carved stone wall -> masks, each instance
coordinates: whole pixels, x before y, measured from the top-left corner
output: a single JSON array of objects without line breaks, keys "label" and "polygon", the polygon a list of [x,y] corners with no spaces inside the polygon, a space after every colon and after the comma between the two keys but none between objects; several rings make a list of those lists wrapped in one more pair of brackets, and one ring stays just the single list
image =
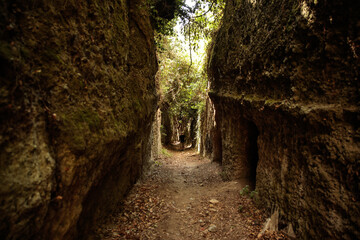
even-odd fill
[{"label": "carved stone wall", "polygon": [[350,1],[266,1],[228,0],[226,7],[223,23],[214,40],[209,61],[209,72],[211,84],[210,96],[215,106],[217,124],[221,132],[221,160],[230,177],[234,178],[243,177],[252,178],[262,202],[270,209],[275,206],[280,207],[282,218],[292,223],[298,236],[302,239],[355,239],[360,237],[360,223],[359,218],[360,200],[358,176],[360,171],[359,88],[358,68],[359,64],[359,3]]}]

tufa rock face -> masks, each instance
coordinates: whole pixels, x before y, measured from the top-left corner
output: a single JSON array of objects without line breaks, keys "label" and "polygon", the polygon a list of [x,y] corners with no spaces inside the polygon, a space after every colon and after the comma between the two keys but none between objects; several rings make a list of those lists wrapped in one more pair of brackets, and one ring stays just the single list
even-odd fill
[{"label": "tufa rock face", "polygon": [[201,133],[200,146],[200,154],[205,157],[208,157],[213,160],[221,162],[222,155],[221,150],[221,134],[216,124],[217,122],[215,119],[216,116],[214,106],[209,97],[207,97],[205,106],[205,110],[201,112],[201,122],[200,129]]},{"label": "tufa rock face", "polygon": [[0,239],[82,239],[97,219],[105,215],[126,193],[139,176],[145,163],[149,160],[151,147],[150,136],[157,100],[154,75],[157,69],[153,33],[146,8],[141,1],[40,1],[3,1],[0,5],[0,66],[1,70],[0,103],[0,223]]},{"label": "tufa rock face", "polygon": [[262,1],[228,0],[226,8],[223,23],[214,40],[209,61],[209,69],[211,84],[210,96],[215,106],[217,127],[221,135],[220,145],[222,162],[229,176],[233,178],[246,177],[252,179],[264,204],[269,207],[278,206],[283,219],[293,224],[296,234],[302,239],[360,239],[360,209],[360,201],[358,176],[360,171],[359,88],[358,70],[359,62],[359,2],[343,1]]}]

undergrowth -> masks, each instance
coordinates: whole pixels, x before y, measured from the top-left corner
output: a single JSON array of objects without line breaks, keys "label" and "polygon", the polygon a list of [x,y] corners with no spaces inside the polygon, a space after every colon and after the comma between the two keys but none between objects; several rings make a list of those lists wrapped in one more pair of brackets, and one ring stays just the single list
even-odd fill
[{"label": "undergrowth", "polygon": [[162,148],[161,151],[161,155],[165,156],[166,157],[171,157],[171,155],[166,148]]}]

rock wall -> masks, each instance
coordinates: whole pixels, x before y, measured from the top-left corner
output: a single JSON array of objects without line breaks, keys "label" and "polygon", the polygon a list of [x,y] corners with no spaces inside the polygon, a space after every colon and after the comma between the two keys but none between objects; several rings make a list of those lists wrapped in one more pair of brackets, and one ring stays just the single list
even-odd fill
[{"label": "rock wall", "polygon": [[207,97],[204,111],[201,112],[200,135],[200,154],[204,157],[208,157],[215,161],[221,161],[221,133],[217,124],[215,120],[216,115],[215,114],[215,110],[214,105],[209,97]]},{"label": "rock wall", "polygon": [[136,0],[102,1],[98,0],[92,1],[79,0],[59,1],[36,0],[32,1],[17,0],[0,2],[0,67],[1,71],[0,100],[0,239],[83,239],[95,221],[106,214],[126,193],[139,176],[144,165],[151,156],[151,126],[156,109],[157,98],[154,78],[157,68],[153,34],[145,1]]},{"label": "rock wall", "polygon": [[228,0],[222,25],[214,40],[209,60],[209,71],[211,87],[209,95],[215,106],[217,125],[221,133],[221,160],[230,178],[246,177],[251,179],[256,186],[261,202],[270,209],[276,206],[280,208],[282,219],[293,224],[296,233],[300,239],[360,239],[360,187],[358,179],[360,169],[359,90],[359,35],[360,26],[359,15],[360,9],[358,1],[306,0],[300,1],[290,0],[261,1],[251,0]]},{"label": "rock wall", "polygon": [[151,150],[150,148],[151,155],[151,159],[153,160],[157,159],[161,151],[162,146],[161,141],[161,110],[159,109],[158,108],[154,117],[154,123],[152,124],[152,128],[150,136],[151,136],[151,141],[150,139],[151,145]]},{"label": "rock wall", "polygon": [[167,146],[171,144],[173,139],[173,136],[176,135],[176,131],[174,131],[175,127],[174,126],[172,117],[170,114],[168,109],[162,109],[161,112],[161,141],[162,145]]}]

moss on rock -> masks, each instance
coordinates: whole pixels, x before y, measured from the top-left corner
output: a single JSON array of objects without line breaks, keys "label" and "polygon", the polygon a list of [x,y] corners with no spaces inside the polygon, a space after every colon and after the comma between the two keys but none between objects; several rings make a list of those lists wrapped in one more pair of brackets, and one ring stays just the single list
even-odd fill
[{"label": "moss on rock", "polygon": [[[149,146],[152,121],[156,108],[155,74],[157,70],[153,32],[148,11],[141,1],[77,1],[17,0],[0,3],[0,60],[1,64],[0,109],[1,181],[4,187],[1,191],[0,222],[1,239],[85,239],[90,227],[121,199],[138,177],[151,154]],[[31,171],[38,173],[35,184],[28,184],[35,181]],[[22,204],[13,199],[23,199]],[[105,194],[105,189],[113,195]],[[19,170],[22,164],[25,170]]]}]

